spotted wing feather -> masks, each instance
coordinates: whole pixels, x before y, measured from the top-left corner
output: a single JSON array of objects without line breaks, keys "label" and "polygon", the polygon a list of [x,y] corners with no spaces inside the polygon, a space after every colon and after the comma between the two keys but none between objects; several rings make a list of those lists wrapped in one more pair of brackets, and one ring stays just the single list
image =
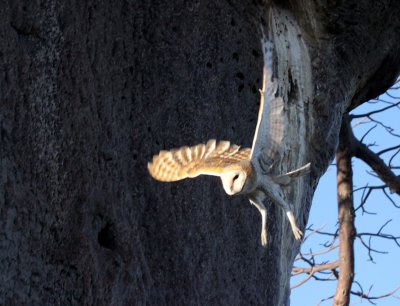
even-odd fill
[{"label": "spotted wing feather", "polygon": [[250,148],[239,149],[240,147],[224,140],[217,143],[215,139],[207,141],[207,144],[201,144],[190,147],[185,146],[178,149],[174,149],[169,151],[162,151],[157,155],[154,156],[152,162],[148,164],[148,169],[151,176],[157,180],[167,182],[182,180],[182,179],[195,177],[203,174],[219,176],[227,166],[241,161],[250,159]]}]

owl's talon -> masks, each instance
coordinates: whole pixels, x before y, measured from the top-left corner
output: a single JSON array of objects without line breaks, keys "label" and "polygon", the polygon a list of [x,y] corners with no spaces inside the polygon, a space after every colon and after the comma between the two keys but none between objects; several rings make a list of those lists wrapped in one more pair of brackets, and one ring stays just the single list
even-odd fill
[{"label": "owl's talon", "polygon": [[303,234],[301,230],[296,227],[295,229],[292,229],[294,235],[296,240],[301,240],[303,236]]},{"label": "owl's talon", "polygon": [[288,210],[287,212],[287,216],[289,220],[293,234],[294,235],[296,240],[301,240],[303,236],[303,234],[302,232],[297,226],[295,218],[291,210]]},{"label": "owl's talon", "polygon": [[267,245],[267,234],[265,230],[264,229],[261,233],[261,242],[263,247],[265,248]]}]

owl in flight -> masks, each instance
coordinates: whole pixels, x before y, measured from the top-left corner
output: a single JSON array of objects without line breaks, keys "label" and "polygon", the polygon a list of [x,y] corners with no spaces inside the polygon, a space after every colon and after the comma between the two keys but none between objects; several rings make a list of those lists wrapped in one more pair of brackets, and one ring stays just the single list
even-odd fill
[{"label": "owl in flight", "polygon": [[285,211],[289,221],[295,238],[300,241],[303,234],[297,225],[290,204],[286,202],[282,194],[281,186],[290,184],[292,179],[308,173],[310,169],[310,163],[295,170],[282,175],[274,175],[270,172],[281,152],[284,133],[283,98],[276,96],[277,88],[277,81],[272,79],[273,65],[273,42],[264,38],[262,42],[264,58],[263,81],[263,87],[260,91],[261,95],[260,106],[255,134],[253,141],[252,148],[242,148],[227,141],[210,140],[205,144],[201,144],[191,147],[186,146],[168,151],[162,151],[153,157],[152,163],[148,163],[148,170],[154,179],[165,182],[177,181],[187,178],[192,178],[202,175],[211,175],[220,177],[225,191],[228,195],[243,194],[247,195],[251,203],[258,208],[262,218],[261,241],[264,248],[267,243],[266,220],[266,209],[262,201],[268,196]]}]

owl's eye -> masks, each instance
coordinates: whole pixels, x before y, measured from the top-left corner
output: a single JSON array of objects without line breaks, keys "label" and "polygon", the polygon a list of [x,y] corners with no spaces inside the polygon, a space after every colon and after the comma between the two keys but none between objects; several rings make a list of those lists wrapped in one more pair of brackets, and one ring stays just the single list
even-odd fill
[{"label": "owl's eye", "polygon": [[239,174],[236,174],[233,179],[234,181],[239,178]]}]

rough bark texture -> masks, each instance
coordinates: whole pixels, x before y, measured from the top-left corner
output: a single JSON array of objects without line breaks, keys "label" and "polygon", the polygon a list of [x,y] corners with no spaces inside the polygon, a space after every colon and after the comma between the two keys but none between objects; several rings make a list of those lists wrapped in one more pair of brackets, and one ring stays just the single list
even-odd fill
[{"label": "rough bark texture", "polygon": [[[269,205],[269,249],[263,249],[259,242],[259,214],[243,197],[227,198],[217,179],[207,178],[162,185],[147,175],[146,162],[161,149],[196,144],[211,138],[224,139],[250,147],[256,122],[261,74],[260,23],[265,11],[264,4],[248,1],[46,1],[11,0],[0,5],[0,272],[0,305],[287,305],[289,301],[289,272],[299,245],[294,242],[287,221],[275,205]],[[287,135],[281,170],[290,170],[306,161],[313,162],[312,175],[300,181],[286,191],[302,227],[307,223],[313,189],[334,155],[343,112],[384,91],[399,71],[400,35],[400,3],[395,1],[279,1],[272,9],[272,26],[277,52],[277,77],[281,80],[280,93],[287,98]]]}]

